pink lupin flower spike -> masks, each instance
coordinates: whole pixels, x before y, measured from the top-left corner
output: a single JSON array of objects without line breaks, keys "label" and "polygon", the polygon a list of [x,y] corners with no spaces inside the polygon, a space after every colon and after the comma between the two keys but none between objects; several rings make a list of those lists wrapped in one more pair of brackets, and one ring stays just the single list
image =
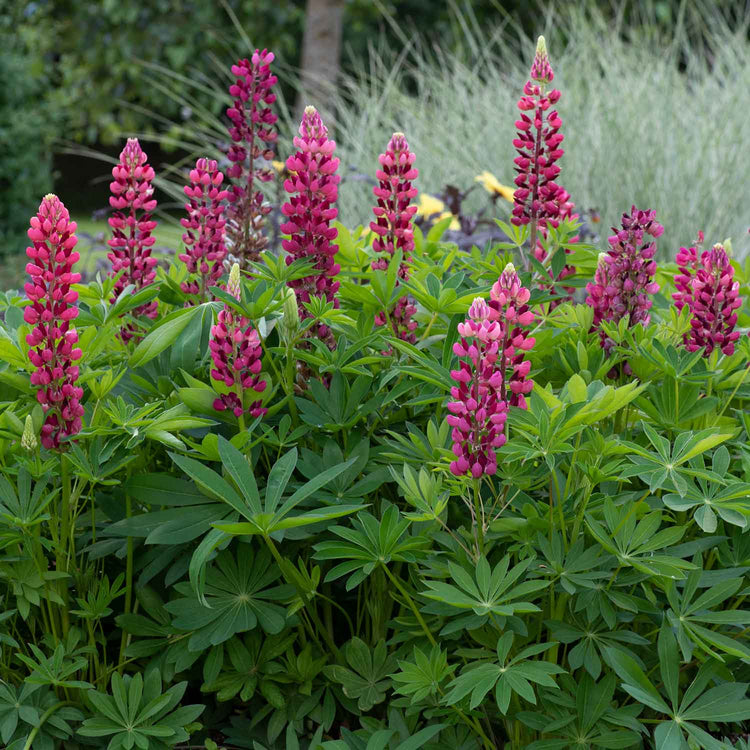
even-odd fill
[{"label": "pink lupin flower spike", "polygon": [[228,90],[234,101],[226,113],[231,121],[229,134],[233,142],[227,155],[232,164],[226,174],[233,182],[228,194],[229,206],[227,213],[227,244],[232,255],[245,265],[259,259],[261,251],[267,246],[268,240],[263,231],[266,216],[272,209],[260,188],[260,183],[271,181],[275,174],[266,167],[258,164],[259,160],[272,160],[274,155],[271,146],[276,142],[278,135],[274,128],[277,118],[270,106],[277,100],[272,90],[278,78],[270,73],[270,65],[274,59],[273,53],[256,49],[250,59],[241,59],[231,68],[236,80]]},{"label": "pink lupin flower spike", "polygon": [[[411,151],[403,133],[394,133],[388,144],[385,152],[378,157],[381,167],[376,173],[378,184],[373,190],[378,204],[372,209],[377,221],[370,222],[370,228],[376,236],[373,242],[373,250],[380,255],[372,264],[374,270],[387,270],[396,250],[401,250],[402,258],[398,271],[398,279],[409,280],[409,263],[414,246],[412,221],[418,207],[410,202],[417,196],[417,190],[411,183],[418,175],[418,170],[413,166],[416,156]],[[415,330],[418,324],[410,318],[417,312],[414,303],[405,296],[400,298],[388,316],[384,311],[376,315],[375,324],[381,327],[389,319],[395,336],[410,343],[416,342]]]},{"label": "pink lupin flower spike", "polygon": [[[339,303],[335,296],[341,284],[333,278],[340,272],[340,267],[334,260],[338,247],[334,242],[338,231],[329,224],[337,215],[336,202],[340,177],[336,173],[340,160],[334,156],[335,142],[328,138],[328,131],[314,107],[307,106],[297,135],[293,142],[298,151],[287,159],[286,164],[289,175],[283,185],[289,197],[280,210],[287,219],[279,228],[290,237],[282,241],[282,246],[289,254],[286,260],[289,265],[296,259],[305,258],[313,261],[313,272],[308,276],[288,282],[295,291],[302,320],[311,315],[304,307],[304,303],[309,303],[312,295],[322,296],[338,309]],[[326,325],[321,324],[312,332],[332,348],[334,344],[332,333]]]},{"label": "pink lupin flower spike", "polygon": [[674,279],[676,291],[673,295],[673,300],[675,305],[679,311],[692,300],[693,293],[691,283],[699,264],[698,255],[702,247],[704,240],[704,233],[699,231],[697,240],[694,244],[687,248],[681,247],[676,257],[676,262],[678,266],[679,272]]},{"label": "pink lupin flower spike", "polygon": [[[120,156],[120,162],[111,170],[114,180],[110,185],[111,192],[110,205],[115,211],[108,221],[114,236],[107,242],[112,251],[107,255],[112,264],[111,278],[122,272],[115,285],[113,301],[121,294],[125,287],[131,284],[138,290],[154,282],[157,260],[150,255],[156,238],[151,234],[158,223],[150,218],[158,202],[153,197],[154,189],[152,184],[155,174],[153,169],[147,162],[147,156],[141,148],[137,138],[129,138]],[[133,315],[155,318],[157,314],[157,302],[153,301],[134,310]],[[135,335],[131,325],[121,330],[121,338],[126,341]]]},{"label": "pink lupin flower spike", "polygon": [[532,365],[525,357],[535,344],[535,339],[530,337],[528,328],[536,319],[529,307],[530,291],[523,286],[513,265],[509,263],[491,289],[489,306],[491,319],[498,322],[503,332],[500,339],[499,366],[504,377],[500,395],[509,405],[527,409],[526,397],[533,389],[533,381],[527,378]]},{"label": "pink lupin flower spike", "polygon": [[31,304],[24,308],[24,321],[34,327],[25,339],[30,348],[29,358],[36,371],[31,374],[30,383],[38,387],[37,399],[45,413],[45,418],[41,431],[41,444],[48,449],[61,449],[61,440],[81,432],[83,411],[83,389],[75,384],[79,375],[79,367],[73,363],[82,356],[81,348],[76,347],[78,336],[71,323],[78,315],[78,309],[75,305],[79,294],[70,287],[79,282],[82,276],[72,270],[80,255],[74,250],[77,240],[75,235],[76,223],[70,221],[69,213],[57,196],[50,194],[43,199],[36,216],[31,218],[28,235],[33,244],[25,250],[30,261],[25,267],[31,279],[24,287]]},{"label": "pink lupin flower spike", "polygon": [[[702,253],[699,260],[691,267],[685,263],[684,255],[680,260],[683,278],[692,272],[689,283],[689,294],[678,291],[674,296],[680,295],[680,302],[689,306],[691,313],[691,330],[684,338],[686,348],[692,352],[704,349],[704,356],[708,357],[716,348],[726,355],[732,355],[741,332],[734,330],[737,322],[737,310],[742,304],[739,294],[739,283],[734,280],[734,271],[726,251],[721,244],[716,244],[711,249]],[[688,255],[688,260],[694,259]]]},{"label": "pink lupin flower spike", "polygon": [[600,328],[601,321],[617,321],[626,317],[629,327],[640,323],[646,327],[650,321],[650,309],[653,303],[651,296],[659,290],[659,285],[653,281],[657,266],[654,257],[656,253],[656,243],[652,240],[660,237],[664,230],[655,218],[655,211],[639,211],[633,205],[630,215],[623,213],[621,230],[612,229],[616,233],[609,237],[610,251],[601,255],[594,281],[586,285],[588,295],[586,301],[594,310],[593,329],[600,329],[600,337],[603,348],[609,353],[614,344]]},{"label": "pink lupin flower spike", "polygon": [[[246,409],[244,395],[248,389],[260,394],[266,387],[266,381],[260,378],[262,351],[260,339],[257,332],[248,320],[234,311],[230,306],[225,304],[224,309],[219,312],[217,322],[211,329],[209,344],[213,365],[211,377],[232,389],[229,393],[220,395],[214,402],[214,408],[218,411],[231,410],[238,419],[248,412],[252,417],[263,416],[267,411],[260,400],[255,400]],[[226,291],[238,300],[241,296],[239,264],[232,265]]]},{"label": "pink lupin flower spike", "polygon": [[199,303],[208,300],[208,288],[217,285],[224,272],[223,262],[227,252],[224,240],[226,222],[224,215],[225,207],[224,202],[228,194],[227,190],[222,188],[224,174],[218,169],[216,160],[200,158],[190,173],[191,184],[183,188],[188,201],[185,205],[188,217],[181,219],[181,224],[187,231],[182,237],[186,251],[178,257],[186,264],[188,272],[197,277],[182,283],[181,287],[186,294],[194,295]]},{"label": "pink lupin flower spike", "polygon": [[513,143],[519,155],[514,159],[517,174],[511,222],[518,226],[530,224],[531,228],[530,246],[535,253],[537,248],[537,232],[550,226],[557,227],[570,195],[555,181],[561,170],[557,162],[565,152],[559,147],[565,137],[559,132],[562,125],[558,112],[551,109],[560,99],[560,91],[553,89],[547,93],[544,89],[555,78],[547,55],[545,40],[540,36],[529,79],[524,87],[524,94],[518,102],[518,107],[521,112],[520,118],[516,123],[517,133]]},{"label": "pink lupin flower spike", "polygon": [[452,428],[453,452],[456,458],[450,465],[451,472],[458,477],[470,473],[475,480],[484,475],[494,475],[497,470],[497,459],[496,450],[506,442],[505,425],[507,414],[507,405],[502,396],[503,372],[497,365],[502,329],[498,322],[490,320],[491,310],[483,298],[476,298],[470,308],[468,318],[457,327],[462,339],[454,344],[453,351],[460,358],[459,369],[451,371],[451,377],[457,384],[451,388],[452,401],[446,405],[450,414],[445,418]]}]

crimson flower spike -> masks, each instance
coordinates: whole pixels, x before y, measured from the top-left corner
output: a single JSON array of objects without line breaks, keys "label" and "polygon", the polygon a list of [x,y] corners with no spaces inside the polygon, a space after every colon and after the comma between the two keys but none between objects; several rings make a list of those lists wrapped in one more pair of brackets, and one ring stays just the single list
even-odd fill
[{"label": "crimson flower spike", "polygon": [[[336,203],[340,176],[336,173],[340,160],[334,156],[336,143],[328,138],[328,131],[315,108],[309,105],[305,110],[299,129],[299,135],[294,138],[293,142],[298,151],[287,159],[286,164],[289,175],[283,185],[289,197],[280,210],[287,220],[279,228],[290,237],[282,241],[282,246],[289,254],[286,259],[287,265],[302,257],[314,261],[311,275],[287,283],[296,293],[301,319],[309,318],[310,314],[304,307],[304,303],[309,303],[312,295],[321,296],[338,308],[339,302],[335,295],[341,285],[335,278],[341,268],[334,260],[338,247],[334,242],[338,230],[329,224],[337,215]],[[329,326],[319,324],[313,332],[332,349],[335,345]]]},{"label": "crimson flower spike", "polygon": [[653,303],[651,296],[659,290],[659,285],[653,279],[657,268],[655,239],[663,233],[664,229],[656,220],[654,210],[642,211],[633,206],[630,214],[623,214],[621,228],[608,238],[610,250],[601,254],[594,281],[588,283],[586,303],[594,310],[593,329],[599,329],[602,346],[609,354],[614,344],[600,328],[601,321],[616,321],[626,317],[629,327],[640,323],[646,326],[650,321],[650,309]]},{"label": "crimson flower spike", "polygon": [[[151,216],[158,202],[153,198],[154,189],[152,184],[155,174],[153,169],[147,162],[147,155],[142,150],[137,138],[129,138],[120,156],[120,162],[111,170],[114,179],[110,186],[111,191],[110,204],[115,211],[108,221],[114,236],[107,242],[112,251],[107,255],[112,264],[111,278],[122,272],[115,285],[113,301],[121,294],[125,287],[131,284],[138,290],[154,282],[157,260],[150,255],[155,241],[152,233],[158,223]],[[153,301],[134,310],[133,315],[155,318],[157,314],[157,302]],[[130,325],[120,331],[124,342],[136,335]]]},{"label": "crimson flower spike", "polygon": [[[373,242],[373,250],[380,255],[371,265],[374,270],[387,270],[397,249],[401,251],[402,257],[398,271],[398,278],[404,280],[409,278],[409,263],[414,246],[413,227],[412,221],[418,207],[410,202],[417,196],[417,190],[411,182],[418,177],[418,170],[413,166],[416,156],[411,151],[403,133],[394,133],[388,144],[385,152],[379,156],[380,168],[376,173],[378,184],[372,189],[378,204],[372,209],[377,221],[370,222],[370,228],[376,236]],[[414,332],[418,323],[412,319],[417,307],[407,296],[402,296],[388,313],[382,311],[376,316],[375,325],[384,325],[389,319],[395,336],[412,344],[417,340]]]},{"label": "crimson flower spike", "polygon": [[261,159],[268,161],[274,157],[272,146],[278,138],[274,126],[278,118],[271,108],[277,97],[272,90],[278,78],[271,74],[270,65],[274,59],[273,53],[256,49],[250,59],[241,59],[231,68],[236,82],[228,89],[234,103],[226,110],[231,123],[229,134],[233,142],[227,156],[232,163],[226,174],[233,182],[228,194],[229,206],[227,213],[227,244],[232,255],[244,266],[257,259],[269,242],[263,231],[266,216],[270,213],[271,207],[260,188],[260,184],[273,180],[274,172],[258,163]]},{"label": "crimson flower spike", "polygon": [[31,228],[27,231],[32,245],[25,250],[30,261],[25,268],[31,279],[24,287],[31,304],[24,308],[24,321],[33,327],[26,339],[31,363],[36,369],[30,376],[31,384],[38,387],[37,398],[46,416],[41,430],[41,441],[44,448],[61,450],[61,439],[77,434],[81,429],[84,410],[81,401],[84,392],[80,386],[75,385],[79,375],[79,368],[75,363],[83,354],[77,346],[78,336],[71,323],[78,315],[77,301],[78,293],[70,287],[80,281],[81,275],[72,270],[80,255],[74,248],[77,243],[75,222],[71,222],[68,211],[57,196],[50,194],[45,196],[36,215],[30,219]]},{"label": "crimson flower spike", "polygon": [[[230,410],[240,420],[246,412],[253,417],[263,416],[267,411],[259,399],[253,401],[245,408],[245,393],[249,391],[260,393],[266,388],[266,381],[260,378],[262,351],[259,335],[250,322],[225,303],[224,309],[219,312],[217,322],[211,329],[209,347],[213,363],[211,377],[231,389],[229,393],[220,395],[214,402],[213,406],[218,411]],[[239,264],[235,263],[230,272],[226,291],[239,301],[241,294]]]},{"label": "crimson flower spike", "polygon": [[691,312],[691,331],[684,336],[685,347],[692,352],[703,349],[706,358],[717,348],[725,355],[734,354],[735,344],[741,333],[734,330],[738,319],[737,310],[742,304],[739,294],[739,283],[734,280],[734,270],[724,246],[716,243],[711,249],[701,253],[700,260],[695,257],[694,247],[686,251],[683,247],[677,257],[681,273],[675,279],[678,290],[673,296],[676,305],[680,308],[687,304]]},{"label": "crimson flower spike", "polygon": [[218,168],[216,161],[201,157],[190,172],[190,185],[185,186],[184,192],[189,201],[185,204],[188,217],[180,220],[186,232],[182,237],[186,251],[178,257],[186,264],[188,271],[194,277],[180,285],[183,291],[196,297],[198,302],[208,301],[208,288],[217,285],[224,272],[223,261],[227,254],[225,243],[225,201],[229,191],[221,188],[225,176]]},{"label": "crimson flower spike", "polygon": [[530,225],[530,245],[532,252],[537,253],[537,235],[551,226],[558,227],[561,218],[572,217],[573,205],[567,192],[556,181],[561,169],[557,162],[565,152],[560,146],[564,138],[560,131],[562,122],[557,111],[551,108],[559,101],[561,94],[558,89],[545,90],[555,77],[547,53],[544,37],[539,37],[537,48],[530,74],[517,105],[521,113],[516,123],[517,132],[513,144],[519,154],[514,160],[516,172],[514,198],[511,221],[515,226]]}]

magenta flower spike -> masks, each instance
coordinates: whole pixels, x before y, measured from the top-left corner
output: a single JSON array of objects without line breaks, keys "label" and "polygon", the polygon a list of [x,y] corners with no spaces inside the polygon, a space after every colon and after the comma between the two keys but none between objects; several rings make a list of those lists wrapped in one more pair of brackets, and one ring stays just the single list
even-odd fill
[{"label": "magenta flower spike", "polygon": [[[225,304],[224,309],[219,312],[216,325],[212,326],[209,346],[213,363],[211,377],[233,390],[226,394],[220,395],[214,402],[214,408],[218,411],[231,410],[238,419],[246,413],[255,418],[264,415],[267,411],[260,400],[255,400],[245,409],[244,404],[244,393],[249,390],[262,393],[266,386],[266,381],[260,378],[262,351],[259,335],[247,319],[235,312],[229,305]],[[240,297],[240,271],[239,264],[235,263],[231,269],[226,291],[239,301]]]},{"label": "magenta flower spike", "polygon": [[[657,266],[655,259],[656,243],[652,240],[659,237],[665,229],[655,220],[655,211],[639,211],[633,205],[630,215],[623,213],[621,229],[607,239],[611,247],[608,252],[601,254],[594,281],[586,285],[588,294],[586,301],[594,310],[593,328],[597,329],[602,321],[617,321],[627,317],[629,327],[640,323],[646,327],[650,321],[650,309],[653,303],[649,296],[659,291],[659,285],[653,281]],[[607,352],[611,351],[613,343],[600,329],[601,344]]]},{"label": "magenta flower spike", "polygon": [[[372,209],[377,221],[370,222],[370,228],[375,235],[373,250],[380,255],[371,265],[374,270],[387,270],[396,251],[401,250],[402,258],[398,271],[398,279],[409,280],[409,261],[414,248],[413,227],[412,221],[418,207],[410,202],[417,196],[417,190],[411,183],[418,175],[418,170],[413,166],[416,156],[411,151],[403,133],[394,133],[388,144],[385,152],[379,156],[380,167],[375,174],[379,184],[372,189],[378,204]],[[376,316],[375,325],[382,326],[389,320],[395,336],[411,343],[416,342],[415,330],[418,324],[410,318],[416,313],[416,305],[405,295],[399,299],[387,316],[385,310]]]},{"label": "magenta flower spike", "polygon": [[517,174],[511,223],[518,226],[531,224],[531,248],[535,253],[537,246],[537,232],[549,226],[557,227],[570,196],[555,182],[561,170],[557,162],[565,152],[559,147],[565,137],[559,132],[562,125],[558,112],[551,108],[559,101],[561,94],[556,88],[546,93],[546,86],[553,81],[554,75],[548,59],[544,37],[539,37],[536,53],[532,66],[529,80],[524,87],[524,94],[518,102],[521,118],[515,122],[517,133],[513,143],[518,155],[514,160]]},{"label": "magenta flower spike", "polygon": [[[120,156],[120,162],[111,170],[114,180],[110,185],[111,192],[110,205],[115,211],[108,221],[114,236],[107,242],[112,251],[107,255],[112,264],[111,278],[122,272],[115,285],[113,301],[120,295],[126,286],[131,284],[138,290],[154,282],[157,260],[151,256],[151,249],[155,241],[152,233],[157,223],[150,217],[158,202],[153,197],[154,189],[152,184],[155,174],[136,138],[129,138]],[[157,302],[153,301],[134,310],[133,315],[155,318],[157,314]],[[121,330],[121,338],[126,341],[135,335],[130,325]]]},{"label": "magenta flower spike", "polygon": [[490,319],[492,311],[483,298],[476,298],[470,308],[468,318],[457,327],[462,339],[454,344],[453,351],[460,358],[459,369],[451,371],[451,377],[457,384],[451,388],[452,401],[447,404],[449,414],[446,419],[452,428],[453,452],[456,458],[450,465],[451,472],[458,477],[469,473],[476,480],[483,475],[494,475],[497,470],[497,459],[496,450],[506,442],[505,425],[507,414],[507,404],[502,395],[504,380],[502,371],[497,364],[501,343],[502,329],[499,323]]},{"label": "magenta flower spike", "polygon": [[689,306],[691,313],[691,330],[684,338],[686,348],[692,352],[704,349],[704,356],[708,357],[716,348],[726,355],[732,355],[741,332],[734,330],[737,322],[737,310],[742,304],[739,294],[739,283],[734,280],[734,271],[726,251],[721,244],[715,244],[711,250],[702,252],[699,261],[695,262],[689,251],[683,254],[683,247],[678,255],[682,279],[689,276],[689,293],[678,289],[672,297],[680,296],[679,303]]},{"label": "magenta flower spike", "polygon": [[38,387],[37,398],[46,416],[41,430],[41,444],[48,449],[61,449],[61,439],[77,434],[81,429],[84,410],[81,402],[84,390],[75,384],[79,375],[79,367],[73,363],[81,357],[81,349],[77,347],[78,335],[70,323],[78,316],[78,309],[75,305],[79,294],[70,287],[79,282],[82,276],[72,270],[80,255],[74,248],[77,243],[75,222],[71,222],[68,211],[56,195],[48,194],[42,201],[36,216],[31,218],[28,235],[33,244],[25,250],[30,261],[25,268],[31,279],[24,287],[31,304],[24,308],[24,321],[33,327],[25,339],[30,348],[29,358],[36,371],[31,374],[30,383]]},{"label": "magenta flower spike", "polygon": [[270,73],[270,65],[274,59],[273,53],[256,49],[250,59],[241,59],[231,68],[236,81],[228,90],[234,101],[226,113],[231,121],[229,134],[233,142],[227,155],[232,164],[226,174],[233,182],[228,194],[229,206],[227,213],[227,243],[231,254],[244,265],[257,260],[269,241],[263,232],[266,216],[272,209],[259,186],[273,179],[273,171],[257,163],[261,159],[268,161],[274,157],[272,146],[278,138],[274,126],[278,118],[271,108],[277,97],[272,90],[278,78]]},{"label": "magenta flower spike", "polygon": [[[313,272],[308,276],[288,282],[295,291],[302,320],[310,316],[303,303],[309,303],[312,295],[321,296],[338,308],[339,304],[335,296],[340,284],[334,278],[341,270],[334,260],[338,247],[334,242],[338,231],[329,224],[337,215],[336,202],[340,177],[336,173],[340,160],[334,156],[335,142],[328,138],[328,131],[314,107],[307,106],[297,135],[293,142],[298,151],[287,159],[286,164],[289,175],[283,185],[289,197],[280,210],[287,220],[279,228],[290,237],[282,241],[282,246],[289,254],[286,260],[288,265],[301,257],[313,261]],[[334,342],[329,328],[321,323],[313,333],[333,348]]]},{"label": "magenta flower spike", "polygon": [[469,318],[457,327],[462,339],[454,344],[453,351],[460,359],[460,369],[451,371],[451,377],[458,384],[450,389],[453,400],[448,405],[448,424],[452,426],[453,451],[456,458],[450,465],[452,473],[461,477],[469,471],[474,479],[497,472],[496,450],[506,442],[505,425],[509,406],[528,407],[525,398],[533,388],[533,381],[528,379],[530,364],[524,356],[535,344],[527,329],[535,320],[528,304],[530,293],[522,284],[512,264],[508,264],[491,291],[490,303],[477,297],[469,310]]},{"label": "magenta flower spike", "polygon": [[673,301],[679,312],[686,304],[690,305],[693,295],[691,282],[699,264],[698,255],[702,247],[704,240],[704,233],[699,231],[697,240],[694,244],[687,248],[681,247],[676,257],[676,262],[678,266],[679,272],[674,279],[676,291],[673,295]]},{"label": "magenta flower spike", "polygon": [[528,328],[536,319],[529,307],[530,291],[522,285],[519,277],[513,265],[509,263],[491,290],[489,306],[491,319],[498,322],[503,333],[500,339],[499,366],[503,376],[503,383],[501,389],[501,397],[508,405],[526,409],[527,405],[525,397],[533,389],[533,381],[527,378],[531,368],[531,362],[525,359],[526,352],[530,351],[535,343],[535,339],[529,336]]},{"label": "magenta flower spike", "polygon": [[196,297],[198,302],[208,301],[208,288],[217,285],[224,271],[223,261],[227,254],[225,243],[225,200],[229,192],[222,188],[224,174],[218,169],[216,160],[200,158],[189,174],[191,183],[183,189],[188,201],[185,205],[188,217],[181,219],[181,224],[187,231],[182,237],[186,251],[178,257],[186,264],[188,271],[194,277],[181,284],[183,291]]}]

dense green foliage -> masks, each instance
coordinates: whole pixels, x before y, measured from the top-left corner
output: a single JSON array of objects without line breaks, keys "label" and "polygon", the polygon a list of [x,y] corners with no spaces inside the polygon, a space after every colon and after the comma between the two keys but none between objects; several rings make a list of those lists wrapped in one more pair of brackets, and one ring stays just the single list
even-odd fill
[{"label": "dense green foliage", "polygon": [[[497,476],[479,482],[455,477],[446,469],[452,456],[445,407],[457,327],[473,297],[486,293],[526,234],[488,251],[461,252],[440,240],[446,221],[424,238],[417,229],[411,280],[395,287],[395,273],[370,270],[370,244],[338,226],[343,277],[339,310],[315,301],[303,326],[282,307],[284,283],[301,270],[267,255],[243,287],[241,303],[217,290],[222,300],[184,309],[180,266],[160,271],[156,284],[109,305],[111,280],[82,285],[79,317],[86,428],[63,454],[24,449],[20,439],[26,413],[38,430],[41,417],[29,380],[21,297],[4,297],[1,508],[0,734],[9,748],[143,747],[152,750],[175,746],[187,738],[229,748],[477,748],[681,747],[727,748],[718,738],[740,733],[750,715],[746,597],[749,567],[748,337],[732,356],[689,354],[681,347],[688,320],[669,307],[671,268],[657,274],[664,291],[648,329],[607,326],[616,348],[606,359],[586,305],[565,303],[550,311],[548,292],[533,292],[537,344],[529,354],[535,383],[527,411],[512,406]],[[263,336],[266,416],[246,426],[212,407],[219,384],[209,378],[206,342],[215,313],[226,302],[250,319]],[[419,302],[417,346],[409,345],[372,326],[375,312],[407,291]],[[124,315],[153,296],[159,300],[159,319],[138,321],[150,331],[127,347],[116,337]],[[597,251],[579,243],[569,258],[583,281],[593,273]],[[325,320],[335,333],[335,351],[303,334],[315,320]],[[554,268],[572,229],[566,225],[548,243]],[[302,390],[295,386],[295,361],[305,361],[310,377]],[[634,374],[612,381],[607,373],[626,359]],[[747,269],[737,272],[747,295]]]}]

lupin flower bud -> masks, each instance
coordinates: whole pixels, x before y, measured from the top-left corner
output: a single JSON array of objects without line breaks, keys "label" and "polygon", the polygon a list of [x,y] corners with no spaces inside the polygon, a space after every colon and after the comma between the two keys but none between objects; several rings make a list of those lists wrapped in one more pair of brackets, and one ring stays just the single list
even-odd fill
[{"label": "lupin flower bud", "polygon": [[182,237],[186,251],[178,256],[186,265],[189,273],[197,277],[184,282],[181,286],[184,292],[197,297],[197,303],[207,301],[209,287],[217,285],[224,271],[223,261],[227,253],[225,245],[225,231],[224,202],[229,192],[221,188],[225,176],[218,168],[216,161],[201,157],[190,172],[190,185],[185,186],[184,192],[189,201],[185,204],[188,217],[181,219],[181,224],[187,231]]},{"label": "lupin flower bud", "polygon": [[37,398],[46,416],[41,430],[41,443],[47,449],[60,449],[62,439],[77,434],[81,429],[84,410],[81,403],[83,389],[75,384],[79,375],[79,367],[73,363],[81,357],[81,349],[77,347],[78,335],[70,323],[78,316],[78,309],[75,305],[79,295],[70,287],[80,281],[80,275],[72,270],[80,255],[74,249],[77,243],[75,222],[71,222],[68,211],[56,195],[48,194],[43,200],[36,216],[32,217],[28,235],[33,244],[25,250],[30,261],[25,267],[31,279],[24,287],[31,304],[24,308],[24,321],[33,327],[25,339],[30,348],[28,356],[36,371],[31,374],[30,383],[38,387]]},{"label": "lupin flower bud", "polygon": [[282,331],[286,334],[287,338],[292,338],[299,328],[299,308],[294,290],[287,286],[284,291],[284,301],[282,311],[283,316],[281,323]]},{"label": "lupin flower bud", "polygon": [[[719,349],[726,355],[732,355],[741,332],[734,330],[738,317],[736,312],[742,303],[739,297],[739,283],[734,280],[734,271],[725,248],[720,244],[715,244],[712,249],[701,254],[700,261],[694,264],[694,272],[689,281],[689,296],[683,292],[680,301],[688,305],[692,313],[691,330],[684,338],[686,348],[692,352],[704,349],[704,356],[708,357],[715,349]],[[686,263],[680,267],[684,276],[690,273],[690,267]]]},{"label": "lupin flower bud", "polygon": [[[312,295],[321,296],[338,308],[339,304],[335,296],[340,284],[333,279],[341,269],[334,261],[338,246],[332,242],[337,236],[337,230],[329,225],[338,213],[334,205],[338,195],[337,188],[340,178],[336,173],[340,160],[334,156],[335,142],[328,138],[328,131],[315,108],[307,106],[297,135],[293,142],[298,151],[287,159],[286,166],[289,174],[283,186],[290,197],[281,210],[287,220],[279,229],[290,237],[282,241],[282,246],[289,254],[286,259],[288,264],[301,257],[313,260],[313,272],[308,276],[288,282],[289,286],[295,290],[302,320],[310,316],[302,304],[309,303]],[[313,332],[333,349],[334,341],[329,328],[321,323]]]},{"label": "lupin flower bud", "polygon": [[25,421],[24,428],[21,439],[21,445],[24,450],[32,454],[38,448],[38,440],[35,432],[31,415],[27,415]]},{"label": "lupin flower bud", "polygon": [[230,204],[227,213],[227,240],[230,252],[244,264],[258,260],[268,241],[263,232],[265,217],[272,209],[256,183],[268,182],[274,178],[273,170],[258,164],[259,160],[271,161],[274,156],[272,146],[278,138],[274,128],[277,118],[270,106],[276,101],[276,95],[271,91],[278,79],[269,70],[274,58],[273,53],[256,49],[250,59],[239,60],[231,69],[237,80],[228,90],[234,101],[226,113],[232,123],[228,131],[233,143],[227,156],[232,163],[226,174],[233,182],[228,197]]},{"label": "lupin flower bud", "polygon": [[[211,329],[211,336],[209,346],[214,366],[210,376],[233,390],[226,394],[220,395],[214,402],[214,407],[218,412],[230,409],[238,419],[248,412],[253,417],[264,415],[267,410],[263,408],[260,400],[253,401],[248,408],[244,407],[244,391],[251,390],[260,393],[266,388],[266,381],[259,378],[261,367],[262,349],[258,334],[247,319],[235,312],[229,305],[225,304],[224,309],[219,312],[217,322]],[[235,263],[232,267],[227,285],[227,292],[239,301],[241,297],[240,274],[239,264]]]},{"label": "lupin flower bud", "polygon": [[543,36],[539,36],[535,56],[531,67],[530,78],[541,84],[551,83],[554,77],[553,71],[549,62],[545,40]]},{"label": "lupin flower bud", "polygon": [[[618,321],[625,317],[631,327],[639,323],[645,326],[650,322],[650,309],[653,303],[649,296],[659,291],[659,285],[653,281],[657,266],[655,259],[656,243],[648,238],[657,238],[665,231],[655,218],[655,211],[640,211],[633,206],[630,215],[623,213],[621,229],[608,238],[610,249],[599,263],[594,281],[586,285],[588,295],[586,301],[594,310],[594,330],[603,321]],[[600,329],[600,338],[604,349],[609,353],[614,344]]]},{"label": "lupin flower bud", "polygon": [[446,419],[452,428],[453,452],[456,457],[450,465],[451,472],[458,477],[470,472],[473,478],[478,479],[484,474],[492,476],[497,472],[497,459],[496,450],[506,442],[505,425],[507,414],[507,404],[502,396],[503,372],[497,365],[502,330],[499,324],[490,320],[491,310],[483,298],[476,298],[470,308],[468,318],[457,327],[462,339],[454,344],[453,351],[460,358],[459,369],[451,371],[451,377],[457,384],[451,388],[452,401],[446,405],[450,413]]},{"label": "lupin flower bud", "polygon": [[[157,260],[151,256],[151,249],[155,241],[152,232],[158,223],[150,218],[157,204],[153,196],[154,189],[152,184],[155,174],[153,169],[147,162],[147,156],[141,148],[137,138],[129,138],[120,156],[120,162],[111,170],[114,180],[110,185],[111,192],[110,205],[115,211],[108,221],[114,236],[107,242],[112,251],[107,255],[112,264],[111,278],[121,274],[115,285],[113,301],[119,296],[126,286],[131,284],[138,290],[154,282]],[[153,301],[134,310],[133,315],[155,318],[157,314],[157,302]],[[134,331],[128,326],[121,330],[121,338],[126,341],[133,337]]]},{"label": "lupin flower bud", "polygon": [[[411,151],[403,133],[394,133],[388,144],[385,152],[378,157],[381,167],[376,173],[378,184],[373,190],[378,204],[372,209],[377,221],[370,222],[370,228],[376,236],[373,242],[373,250],[380,255],[372,264],[374,270],[387,270],[396,250],[401,250],[402,258],[398,271],[398,279],[409,280],[409,262],[414,245],[412,220],[417,211],[417,205],[410,202],[418,193],[411,183],[418,175],[418,170],[414,167],[415,155]],[[415,330],[418,324],[410,318],[416,311],[415,305],[406,296],[399,299],[389,315],[384,312],[379,313],[375,320],[376,325],[384,325],[389,318],[395,336],[411,343],[416,342]]]}]

